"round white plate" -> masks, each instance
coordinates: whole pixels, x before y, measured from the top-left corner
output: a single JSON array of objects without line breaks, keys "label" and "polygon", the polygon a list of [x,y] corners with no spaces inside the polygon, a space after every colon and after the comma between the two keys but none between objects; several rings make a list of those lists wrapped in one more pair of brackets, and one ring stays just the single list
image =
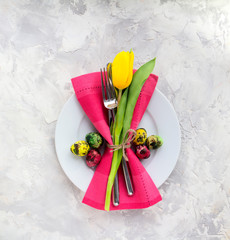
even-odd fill
[{"label": "round white plate", "polygon": [[[138,127],[144,127],[147,131],[148,135],[158,135],[162,137],[165,143],[159,149],[151,151],[151,155],[148,159],[142,160],[142,163],[148,172],[157,187],[160,187],[169,176],[173,170],[176,164],[179,155],[181,142],[180,129],[178,120],[175,112],[172,106],[164,95],[156,88],[147,109]],[[60,164],[68,178],[80,189],[85,192],[93,176],[94,171],[88,167],[82,157],[78,157],[70,152],[70,146],[75,142],[79,140],[85,140],[85,135],[92,131],[96,131],[94,127],[85,114],[75,96],[74,94],[65,104],[59,116],[56,127],[55,140],[56,151]]]}]

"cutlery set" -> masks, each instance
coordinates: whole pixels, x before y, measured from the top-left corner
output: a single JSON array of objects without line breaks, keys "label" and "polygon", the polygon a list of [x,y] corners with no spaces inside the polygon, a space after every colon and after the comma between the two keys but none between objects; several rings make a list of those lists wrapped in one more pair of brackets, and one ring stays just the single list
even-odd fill
[{"label": "cutlery set", "polygon": [[[114,122],[115,118],[115,113],[116,109],[118,106],[118,102],[116,97],[116,93],[113,85],[112,78],[111,69],[111,65],[109,68],[109,72],[106,73],[105,68],[101,69],[100,68],[101,76],[101,80],[102,92],[103,102],[105,107],[108,111],[108,116],[110,131],[113,131],[111,130],[112,128],[111,127]],[[128,163],[123,157],[122,160],[122,168],[125,181],[127,190],[127,195],[132,196],[134,192],[130,174],[129,171]],[[118,174],[116,174],[113,187],[113,205],[118,207],[119,203],[119,189],[118,178]]]}]

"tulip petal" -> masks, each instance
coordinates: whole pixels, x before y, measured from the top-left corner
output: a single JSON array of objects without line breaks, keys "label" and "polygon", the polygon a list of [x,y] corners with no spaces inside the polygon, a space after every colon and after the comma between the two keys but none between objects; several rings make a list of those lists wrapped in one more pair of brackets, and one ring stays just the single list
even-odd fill
[{"label": "tulip petal", "polygon": [[132,80],[133,74],[133,68],[134,58],[134,54],[132,50],[131,51],[129,54],[129,73],[127,81],[127,85],[129,86]]},{"label": "tulip petal", "polygon": [[112,64],[112,78],[114,86],[119,89],[123,89],[127,87],[127,80],[129,76],[130,56],[129,52],[126,52],[122,51],[116,55]]}]

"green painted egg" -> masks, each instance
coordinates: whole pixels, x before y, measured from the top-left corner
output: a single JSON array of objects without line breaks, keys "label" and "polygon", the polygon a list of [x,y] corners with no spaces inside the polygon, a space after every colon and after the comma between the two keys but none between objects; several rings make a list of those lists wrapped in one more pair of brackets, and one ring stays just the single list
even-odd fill
[{"label": "green painted egg", "polygon": [[96,149],[100,147],[101,146],[103,142],[103,138],[102,137],[99,133],[95,132],[90,132],[92,133],[88,133],[85,138],[86,138],[87,143],[88,143],[91,148],[96,148]]},{"label": "green painted egg", "polygon": [[156,149],[162,146],[163,142],[163,140],[160,136],[154,135],[152,135],[147,138],[146,143],[147,147],[151,150],[152,149]]}]

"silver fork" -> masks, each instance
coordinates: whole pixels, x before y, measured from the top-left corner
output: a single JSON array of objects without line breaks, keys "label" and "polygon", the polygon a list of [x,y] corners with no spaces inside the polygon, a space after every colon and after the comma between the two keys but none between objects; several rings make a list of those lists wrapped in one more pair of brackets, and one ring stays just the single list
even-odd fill
[{"label": "silver fork", "polygon": [[[105,68],[104,68],[102,73],[102,69],[100,69],[101,73],[101,79],[102,93],[104,106],[108,109],[109,126],[111,129],[111,126],[114,121],[115,117],[115,113],[114,109],[116,108],[118,103],[117,103],[115,91],[113,86],[110,81],[110,79],[106,77]],[[118,206],[119,204],[119,190],[118,179],[118,175],[116,174],[114,182],[113,191],[113,204],[114,206]],[[104,81],[103,78],[103,72],[104,74]],[[105,84],[104,82],[105,80]]]}]

